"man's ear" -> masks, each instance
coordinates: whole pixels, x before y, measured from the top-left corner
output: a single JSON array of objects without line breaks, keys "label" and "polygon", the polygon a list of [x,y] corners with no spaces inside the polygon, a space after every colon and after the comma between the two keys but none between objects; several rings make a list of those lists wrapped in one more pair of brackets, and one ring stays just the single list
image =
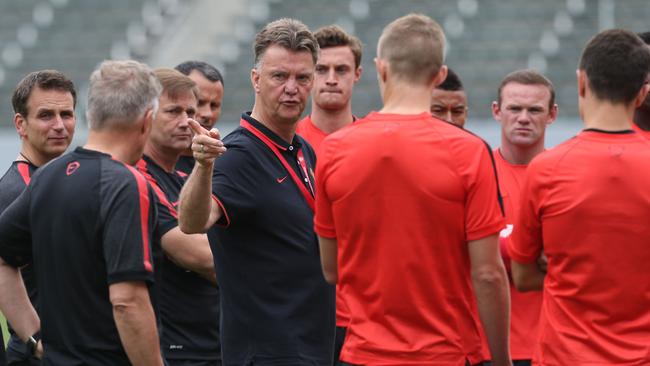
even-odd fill
[{"label": "man's ear", "polygon": [[26,132],[26,126],[27,122],[25,118],[19,113],[15,113],[14,118],[14,124],[17,132],[21,139],[25,137],[26,137],[27,133]]},{"label": "man's ear", "polygon": [[495,101],[493,101],[491,105],[492,114],[494,119],[495,120],[499,122],[500,122],[500,114],[501,112],[499,102]]},{"label": "man's ear", "polygon": [[379,58],[374,59],[377,71],[377,75],[379,79],[382,83],[385,83],[387,79],[388,65],[389,67],[388,63],[383,60]]},{"label": "man's ear", "polygon": [[636,98],[634,102],[634,107],[637,108],[641,106],[645,101],[647,97],[650,90],[650,86],[647,82],[642,85],[642,86],[638,93]]},{"label": "man's ear", "polygon": [[144,135],[149,135],[150,132],[152,128],[154,117],[154,113],[153,109],[148,109],[145,114],[143,118],[143,121],[141,129],[141,133]]},{"label": "man's ear", "polygon": [[549,118],[546,124],[549,125],[551,124],[556,120],[558,112],[559,109],[557,104],[553,104],[549,112]]},{"label": "man's ear", "polygon": [[354,81],[355,83],[359,81],[363,71],[363,67],[361,66],[360,66],[354,71],[355,75]]},{"label": "man's ear", "polygon": [[250,77],[251,79],[251,83],[256,94],[258,94],[260,91],[259,83],[260,75],[259,70],[258,72],[257,68],[253,68],[251,71]]},{"label": "man's ear", "polygon": [[587,82],[588,84],[588,82],[586,74],[583,70],[578,69],[577,71],[576,69],[577,80],[578,96],[584,98],[586,94]]},{"label": "man's ear", "polygon": [[446,65],[442,65],[439,70],[437,74],[434,77],[433,82],[434,88],[439,85],[442,84],[447,77],[448,71],[448,69]]}]

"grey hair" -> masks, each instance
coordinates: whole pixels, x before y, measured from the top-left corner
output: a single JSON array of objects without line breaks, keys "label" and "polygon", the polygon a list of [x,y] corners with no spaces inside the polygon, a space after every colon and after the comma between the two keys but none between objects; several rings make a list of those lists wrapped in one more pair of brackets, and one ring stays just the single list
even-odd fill
[{"label": "grey hair", "polygon": [[158,106],[158,99],[163,88],[154,73],[147,65],[133,60],[115,61],[106,60],[91,75],[89,88],[87,113],[88,127],[92,130],[100,130],[109,126],[116,126],[127,127],[132,124],[150,108],[156,113]]},{"label": "grey hair", "polygon": [[294,52],[298,52],[305,51],[310,53],[315,64],[317,60],[319,49],[318,42],[307,26],[298,20],[287,18],[282,18],[267,24],[256,36],[253,48],[255,58],[254,62],[254,66],[257,70],[261,65],[261,59],[265,52],[270,46],[277,45]]}]

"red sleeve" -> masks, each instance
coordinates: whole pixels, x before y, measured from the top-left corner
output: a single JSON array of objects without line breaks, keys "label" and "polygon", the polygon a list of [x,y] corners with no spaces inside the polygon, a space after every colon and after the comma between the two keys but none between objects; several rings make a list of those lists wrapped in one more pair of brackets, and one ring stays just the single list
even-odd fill
[{"label": "red sleeve", "polygon": [[541,217],[541,203],[544,192],[544,187],[542,183],[544,179],[535,160],[528,167],[525,183],[521,193],[521,204],[520,213],[514,228],[513,233],[509,242],[508,252],[512,260],[521,263],[531,263],[537,260],[543,248]]},{"label": "red sleeve", "polygon": [[326,238],[336,238],[336,233],[332,210],[332,202],[328,196],[327,187],[327,183],[329,176],[333,149],[331,139],[326,139],[322,145],[318,158],[315,177],[316,181],[315,214],[314,220],[315,224],[315,232],[320,236]]},{"label": "red sleeve", "polygon": [[466,237],[468,241],[478,240],[500,232],[505,225],[498,186],[495,165],[491,150],[488,145],[481,141],[476,144],[465,144],[464,148],[469,158],[465,160],[468,164],[461,168],[461,173],[465,178],[468,192],[466,200],[465,223]]}]

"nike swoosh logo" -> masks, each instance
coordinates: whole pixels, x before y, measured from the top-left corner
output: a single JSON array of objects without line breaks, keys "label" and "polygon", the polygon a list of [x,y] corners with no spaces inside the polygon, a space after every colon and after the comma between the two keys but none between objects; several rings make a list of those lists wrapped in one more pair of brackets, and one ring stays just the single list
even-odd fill
[{"label": "nike swoosh logo", "polygon": [[283,183],[283,181],[288,177],[286,176],[282,178],[278,178],[276,179],[277,183]]}]

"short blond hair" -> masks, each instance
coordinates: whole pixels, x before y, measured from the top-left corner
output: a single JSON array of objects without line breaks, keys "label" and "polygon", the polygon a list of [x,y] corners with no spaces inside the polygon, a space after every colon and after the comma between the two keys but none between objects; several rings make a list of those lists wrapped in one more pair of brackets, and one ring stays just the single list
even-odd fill
[{"label": "short blond hair", "polygon": [[397,78],[410,83],[423,84],[429,83],[434,76],[438,73],[443,64],[444,58],[445,37],[442,29],[439,24],[426,15],[418,14],[409,14],[393,21],[385,27],[379,39],[377,53],[378,57],[388,63],[390,72]]}]

